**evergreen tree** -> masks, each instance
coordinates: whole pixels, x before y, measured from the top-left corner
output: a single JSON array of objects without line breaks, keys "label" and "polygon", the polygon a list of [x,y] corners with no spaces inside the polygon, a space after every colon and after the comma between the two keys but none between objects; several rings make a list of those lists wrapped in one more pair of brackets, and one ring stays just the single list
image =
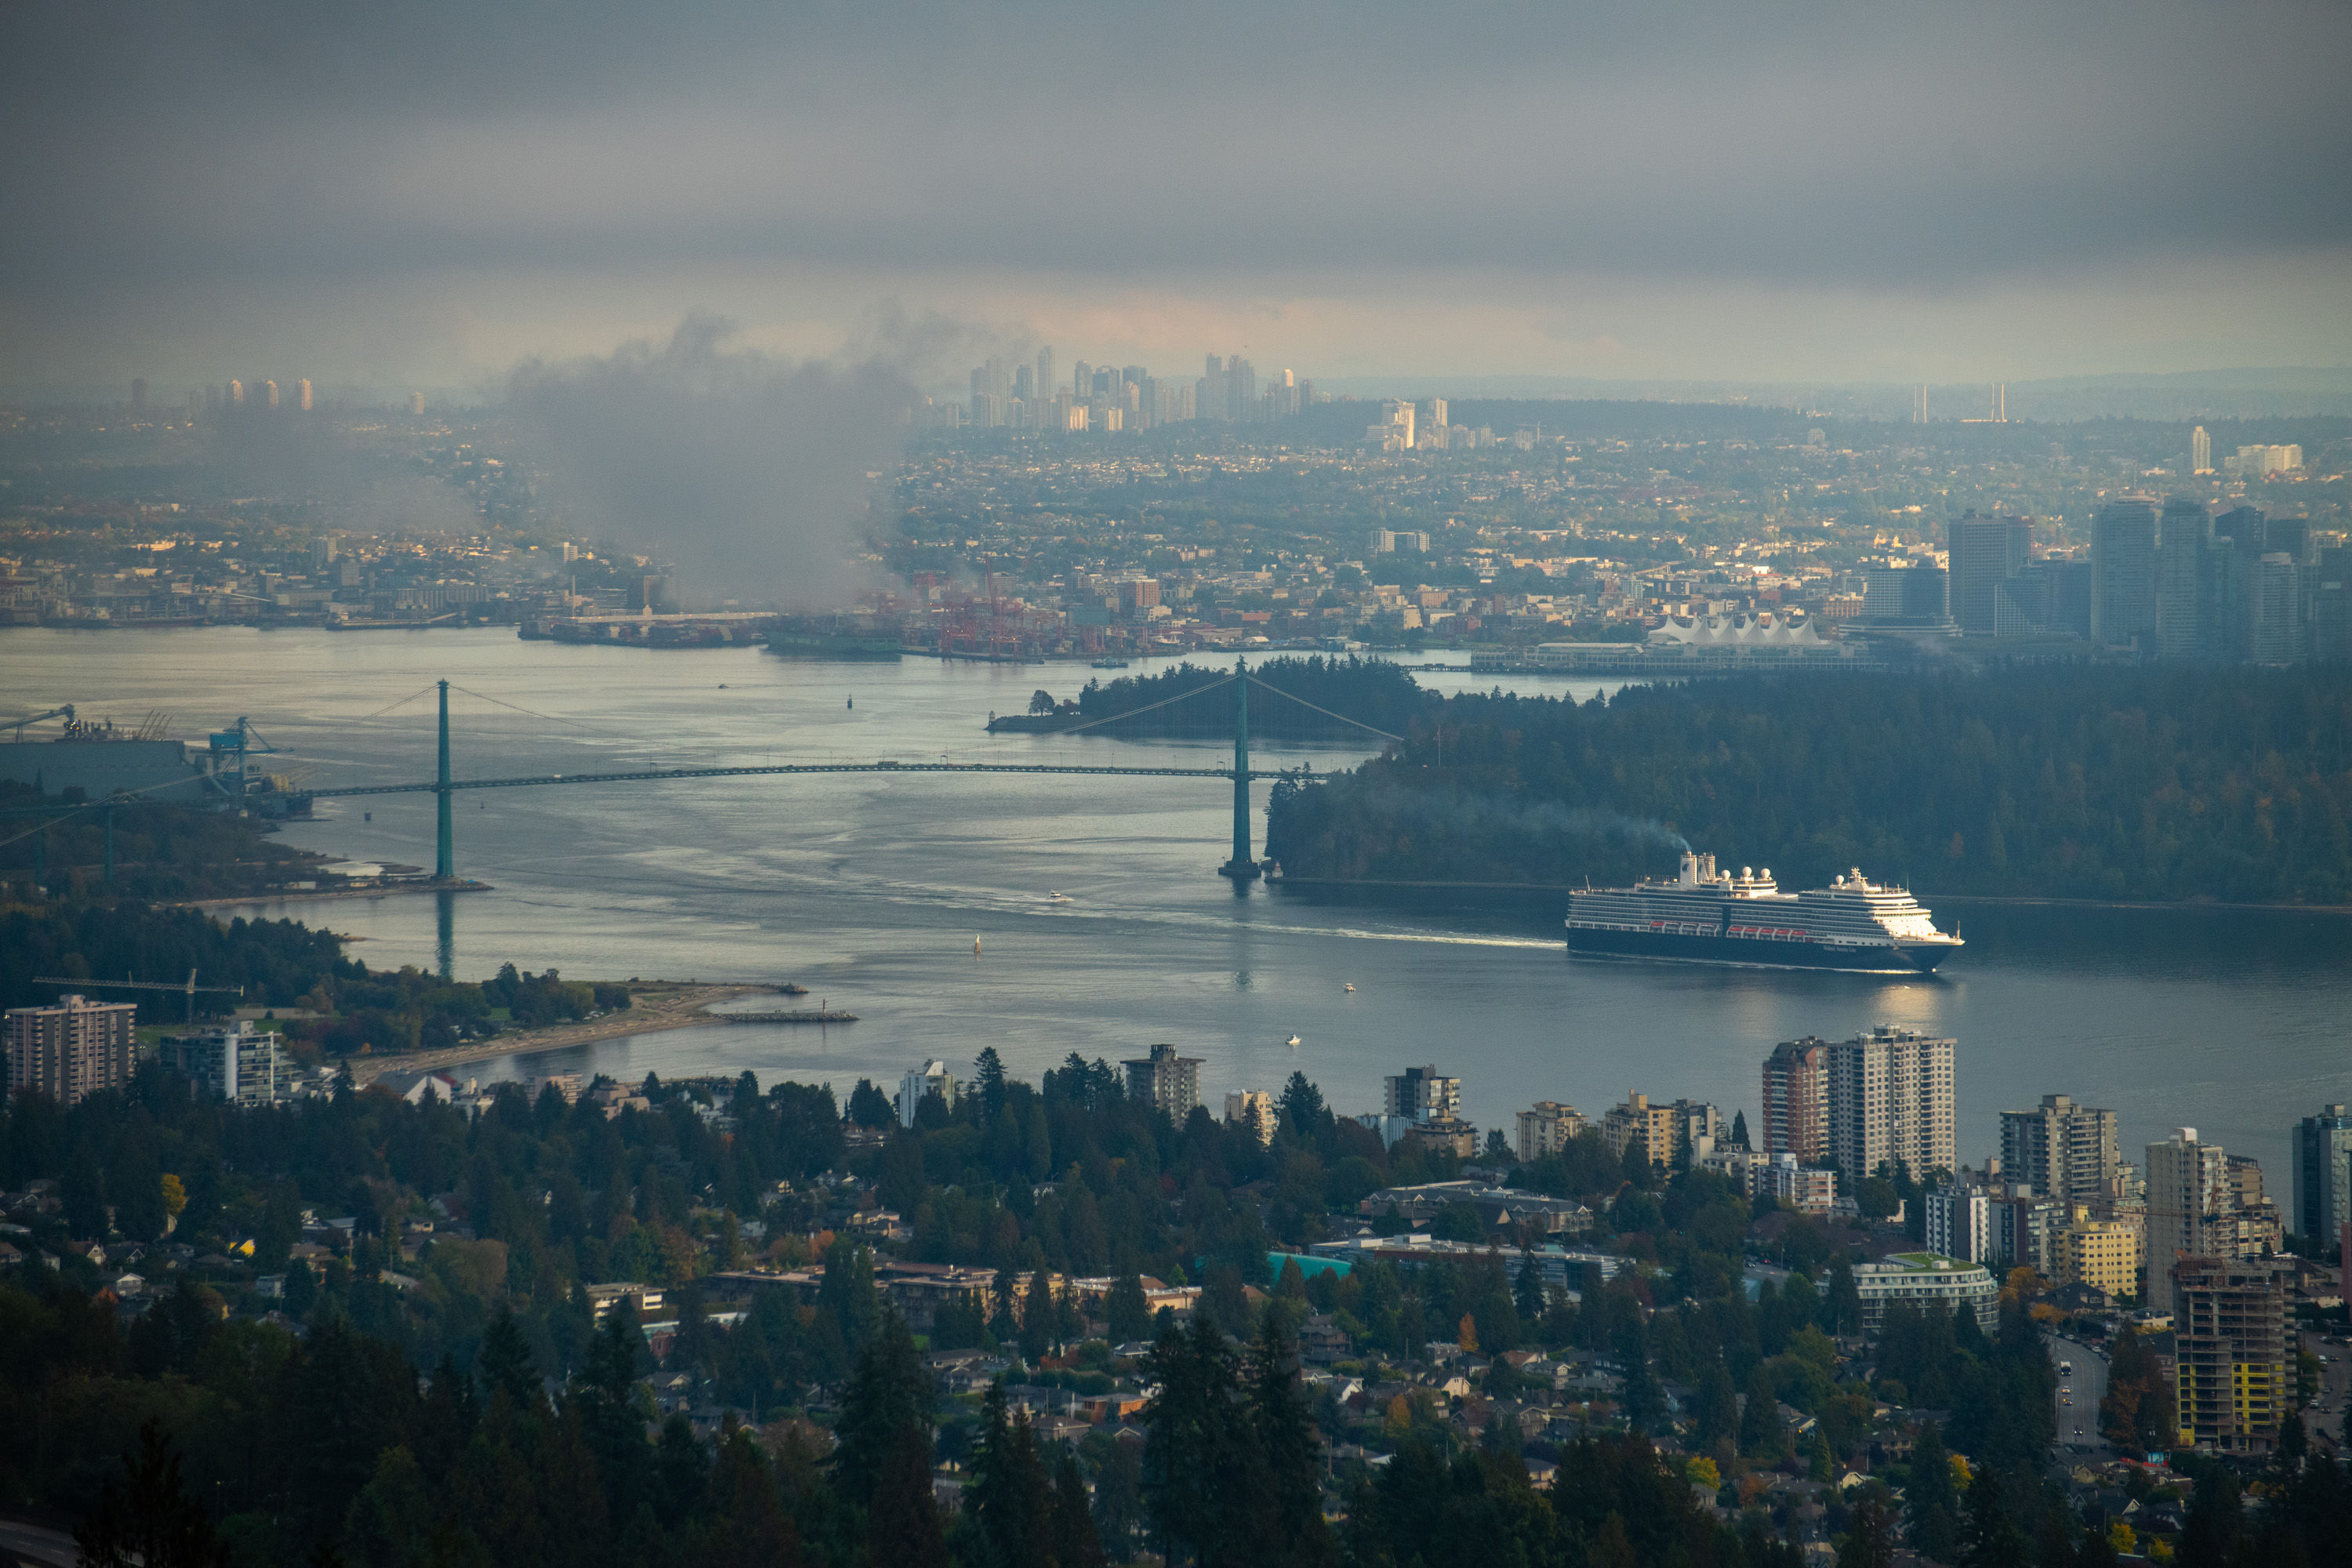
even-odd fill
[{"label": "evergreen tree", "polygon": [[846,1503],[862,1510],[871,1502],[887,1467],[911,1432],[919,1447],[925,1473],[924,1492],[929,1497],[928,1469],[935,1390],[903,1319],[894,1309],[886,1312],[881,1330],[860,1352],[844,1394],[832,1462],[834,1483]]},{"label": "evergreen tree", "polygon": [[1318,1089],[1307,1079],[1302,1071],[1294,1071],[1280,1097],[1278,1104],[1278,1124],[1296,1141],[1310,1143],[1318,1142],[1328,1122],[1328,1114]]},{"label": "evergreen tree", "polygon": [[930,1440],[922,1426],[902,1426],[871,1480],[867,1513],[867,1538],[870,1559],[877,1568],[943,1568],[950,1562],[943,1524],[932,1485]]},{"label": "evergreen tree", "polygon": [[1874,1496],[1864,1496],[1851,1511],[1848,1533],[1836,1557],[1837,1568],[1894,1568],[1896,1540],[1890,1510]]},{"label": "evergreen tree", "polygon": [[2026,1556],[2025,1541],[2010,1511],[1997,1469],[1988,1464],[1978,1468],[1965,1495],[1966,1515],[1961,1534],[1959,1563],[1963,1568],[2018,1568]]},{"label": "evergreen tree", "polygon": [[1024,1568],[1051,1560],[1049,1488],[1025,1414],[1009,1422],[1001,1382],[992,1385],[983,1400],[981,1441],[969,1471],[964,1505],[977,1542],[977,1561],[986,1568]]},{"label": "evergreen tree", "polygon": [[139,1431],[136,1449],[122,1455],[123,1474],[104,1482],[98,1503],[74,1532],[79,1562],[100,1568],[226,1568],[229,1549],[215,1531],[209,1510],[191,1493],[183,1479],[180,1454],[152,1416]]},{"label": "evergreen tree", "polygon": [[1778,1458],[1785,1446],[1786,1434],[1769,1379],[1760,1365],[1750,1373],[1739,1422],[1739,1447],[1743,1456],[1764,1459]]},{"label": "evergreen tree", "polygon": [[1307,1568],[1336,1563],[1336,1546],[1324,1521],[1321,1505],[1319,1440],[1297,1375],[1297,1349],[1279,1313],[1266,1312],[1247,1361],[1247,1394],[1257,1462],[1252,1479],[1264,1497],[1264,1525],[1256,1539],[1284,1542],[1286,1563]]},{"label": "evergreen tree", "polygon": [[1162,1332],[1150,1358],[1150,1375],[1160,1387],[1145,1408],[1144,1496],[1152,1524],[1163,1543],[1213,1563],[1243,1548],[1233,1537],[1237,1521],[1234,1500],[1251,1495],[1255,1466],[1250,1425],[1240,1418],[1234,1399],[1235,1364],[1223,1335],[1206,1317],[1197,1315],[1190,1331],[1171,1327]]},{"label": "evergreen tree", "polygon": [[1051,1546],[1053,1568],[1107,1568],[1107,1562],[1092,1516],[1086,1484],[1075,1457],[1065,1451],[1056,1471],[1049,1495],[1047,1539]]},{"label": "evergreen tree", "polygon": [[1743,1150],[1750,1149],[1749,1135],[1744,1114],[1744,1110],[1736,1110],[1730,1138],[1731,1145]]},{"label": "evergreen tree", "polygon": [[1958,1508],[1949,1458],[1939,1426],[1930,1424],[1921,1427],[1914,1442],[1906,1500],[1912,1545],[1922,1553],[1939,1562],[1953,1562],[1958,1549]]},{"label": "evergreen tree", "polygon": [[1106,1297],[1106,1311],[1109,1342],[1114,1344],[1130,1343],[1146,1338],[1150,1332],[1149,1308],[1139,1274],[1131,1268],[1119,1275]]},{"label": "evergreen tree", "polygon": [[825,1275],[819,1288],[818,1307],[835,1325],[844,1351],[853,1356],[865,1346],[880,1326],[883,1313],[874,1282],[872,1252],[846,1236],[838,1236],[827,1249]]},{"label": "evergreen tree", "polygon": [[1822,1327],[1832,1335],[1855,1334],[1860,1331],[1861,1322],[1859,1292],[1850,1261],[1841,1256],[1832,1269],[1829,1287],[1823,1294],[1821,1307]]},{"label": "evergreen tree", "polygon": [[85,1139],[75,1150],[65,1169],[58,1189],[63,1216],[71,1240],[83,1243],[107,1241],[110,1229],[106,1215],[107,1188],[96,1152]]},{"label": "evergreen tree", "polygon": [[1696,1447],[1701,1453],[1709,1453],[1737,1438],[1739,1427],[1739,1415],[1735,1387],[1729,1371],[1719,1357],[1709,1355],[1701,1370],[1696,1391]]},{"label": "evergreen tree", "polygon": [[1532,1251],[1523,1248],[1513,1287],[1513,1305],[1521,1325],[1533,1325],[1542,1317],[1546,1304],[1541,1268]]},{"label": "evergreen tree", "polygon": [[1003,1110],[1007,1090],[1006,1073],[1000,1056],[993,1046],[990,1044],[980,1052],[974,1062],[974,1096],[983,1125],[992,1125]]},{"label": "evergreen tree", "polygon": [[569,1401],[587,1447],[593,1454],[614,1519],[629,1519],[646,1497],[652,1456],[645,1430],[649,1406],[641,1402],[637,1383],[639,1356],[646,1353],[645,1339],[631,1297],[617,1300],[590,1345],[588,1357]]},{"label": "evergreen tree", "polygon": [[1055,1316],[1047,1272],[1042,1267],[1033,1272],[1024,1300],[1019,1335],[1019,1344],[1023,1359],[1034,1367],[1044,1359],[1052,1342]]},{"label": "evergreen tree", "polygon": [[503,1391],[518,1411],[531,1411],[544,1407],[543,1385],[530,1348],[510,1310],[502,1305],[488,1327],[474,1367],[483,1384],[486,1398]]}]

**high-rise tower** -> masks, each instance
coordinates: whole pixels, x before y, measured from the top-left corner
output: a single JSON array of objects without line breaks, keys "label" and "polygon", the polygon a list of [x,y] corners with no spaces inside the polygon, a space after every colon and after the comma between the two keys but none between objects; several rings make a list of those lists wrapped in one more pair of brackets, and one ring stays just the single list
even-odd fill
[{"label": "high-rise tower", "polygon": [[2144,645],[2156,633],[2156,513],[2145,499],[2124,499],[2107,504],[2095,515],[2092,532],[2094,641],[2112,647]]}]

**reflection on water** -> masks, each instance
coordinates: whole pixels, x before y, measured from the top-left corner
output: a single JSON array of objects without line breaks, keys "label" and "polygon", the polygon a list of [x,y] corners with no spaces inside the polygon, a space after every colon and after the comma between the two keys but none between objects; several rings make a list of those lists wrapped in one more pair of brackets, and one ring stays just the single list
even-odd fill
[{"label": "reflection on water", "polygon": [[[1213,874],[1230,851],[1230,788],[1222,780],[862,774],[490,791],[457,818],[458,867],[496,891],[269,907],[362,938],[351,952],[373,968],[414,963],[478,980],[506,963],[581,977],[797,980],[861,1017],[845,1027],[714,1026],[562,1052],[561,1066],[624,1078],[743,1071],[849,1085],[994,1045],[1013,1070],[1032,1078],[1072,1052],[1119,1060],[1164,1039],[1203,1059],[1203,1100],[1307,1073],[1343,1112],[1377,1107],[1382,1076],[1431,1061],[1465,1077],[1465,1115],[1489,1127],[1540,1098],[1598,1113],[1633,1089],[1756,1110],[1760,1060],[1777,1040],[1895,1024],[1957,1037],[1959,1149],[1972,1162],[1997,1148],[1997,1114],[2058,1090],[2117,1109],[2127,1152],[2187,1121],[2285,1180],[2286,1127],[2327,1100],[2352,1100],[2352,919],[2284,911],[2117,910],[1950,905],[1969,945],[1933,979],[1570,961],[1559,941],[1564,896],[1554,892],[1234,887]],[[1215,744],[985,736],[983,720],[1082,672],[919,661],[854,669],[734,650],[661,652],[527,643],[494,633],[346,635],[218,629],[131,636],[5,633],[18,684],[121,713],[250,714],[314,781],[394,783],[431,774],[431,715],[365,716],[440,675],[521,707],[593,722],[571,728],[452,700],[458,776],[944,753],[964,760],[1213,763]],[[287,841],[351,858],[431,864],[433,797],[393,795],[286,826]],[[1262,765],[1348,766],[1348,749],[1255,742]]]}]

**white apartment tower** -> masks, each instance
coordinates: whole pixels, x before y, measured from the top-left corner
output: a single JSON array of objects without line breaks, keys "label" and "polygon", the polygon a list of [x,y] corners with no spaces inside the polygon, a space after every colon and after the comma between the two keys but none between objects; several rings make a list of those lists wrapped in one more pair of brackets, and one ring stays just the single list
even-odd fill
[{"label": "white apartment tower", "polygon": [[932,1060],[903,1075],[895,1107],[902,1128],[912,1128],[916,1123],[918,1111],[922,1101],[928,1095],[938,1094],[949,1108],[955,1106],[960,1082],[947,1071],[944,1060]]}]

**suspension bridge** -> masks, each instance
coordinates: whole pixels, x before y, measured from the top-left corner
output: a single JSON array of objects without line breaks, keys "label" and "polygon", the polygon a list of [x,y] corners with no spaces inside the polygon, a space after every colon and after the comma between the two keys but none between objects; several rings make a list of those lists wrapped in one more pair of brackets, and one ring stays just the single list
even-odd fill
[{"label": "suspension bridge", "polygon": [[[436,797],[435,883],[457,883],[452,799],[459,791],[688,781],[710,778],[851,773],[932,774],[1054,774],[1107,777],[1186,777],[1229,779],[1232,788],[1231,856],[1217,872],[1241,884],[1262,877],[1265,867],[1253,856],[1249,789],[1253,781],[1280,777],[1282,770],[1253,770],[1249,752],[1249,691],[1254,688],[1388,742],[1403,738],[1307,701],[1249,673],[1245,659],[1237,659],[1234,673],[1153,703],[1072,725],[1053,733],[1069,735],[1137,719],[1154,710],[1229,688],[1233,690],[1233,759],[1230,765],[1203,766],[924,762],[888,760],[666,768],[471,778],[454,777],[449,722],[450,680],[436,681],[438,703],[436,773],[432,780],[387,784],[307,787],[302,792],[312,799],[347,799],[429,793]],[[117,807],[165,803],[119,795],[70,807],[20,807],[1,815],[49,814],[53,819],[79,811],[100,810],[107,819],[107,880],[112,880],[112,814]],[[246,722],[238,721],[236,773],[241,787]]]}]

